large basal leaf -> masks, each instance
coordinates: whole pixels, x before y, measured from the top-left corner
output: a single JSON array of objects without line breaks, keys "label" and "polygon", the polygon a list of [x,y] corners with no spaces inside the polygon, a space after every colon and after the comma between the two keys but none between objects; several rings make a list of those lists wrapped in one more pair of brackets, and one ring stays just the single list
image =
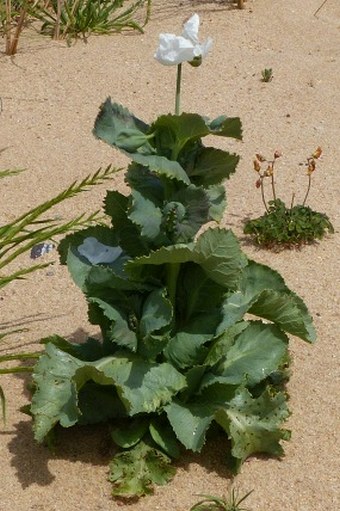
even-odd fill
[{"label": "large basal leaf", "polygon": [[222,183],[224,180],[229,178],[231,174],[235,172],[239,160],[239,156],[235,154],[231,154],[220,149],[209,147],[202,147],[198,152],[193,166],[187,172],[192,182],[205,187]]},{"label": "large basal leaf", "polygon": [[253,398],[245,388],[239,390],[233,400],[230,401],[229,406],[216,412],[215,419],[226,431],[232,443],[232,456],[238,460],[238,466],[250,455],[260,453],[267,453],[273,456],[283,456],[283,451],[280,441],[289,439],[289,432],[280,428],[282,424],[289,416],[284,393],[278,393],[272,397],[270,390],[266,390],[259,398]]},{"label": "large basal leaf", "polygon": [[153,440],[166,454],[172,458],[178,458],[180,454],[179,444],[173,431],[166,417],[163,414],[163,416],[155,418],[152,420],[149,426],[149,431]]},{"label": "large basal leaf", "polygon": [[120,447],[126,449],[130,448],[140,442],[148,430],[149,426],[149,420],[145,417],[139,417],[132,419],[130,417],[128,421],[123,421],[122,426],[114,428],[111,432],[111,436],[114,442]]},{"label": "large basal leaf", "polygon": [[[80,383],[84,384],[87,379],[92,379],[89,375],[79,374],[78,382],[75,376],[78,371],[87,368],[93,369],[93,363],[89,362],[84,362],[61,350],[52,344],[47,344],[44,352],[40,357],[33,371],[33,381],[35,386],[35,390],[32,399],[31,410],[34,420],[34,427],[35,437],[38,442],[42,442],[49,432],[58,422],[64,427],[69,427],[73,425],[77,422],[80,415],[77,393]],[[112,385],[113,381],[104,375],[99,373],[95,376],[99,383],[105,385]]]},{"label": "large basal leaf", "polygon": [[233,289],[238,285],[241,275],[241,270],[246,264],[246,258],[240,248],[237,238],[230,230],[216,228],[206,230],[197,240],[195,248],[195,260],[204,270],[209,277],[220,285],[224,286],[228,289]]},{"label": "large basal leaf", "polygon": [[234,343],[214,370],[215,377],[211,374],[207,375],[203,380],[201,388],[216,381],[232,384],[240,384],[245,383],[252,386],[263,380],[273,372],[277,370],[287,354],[288,339],[282,331],[274,325],[257,322],[250,322],[246,328],[242,330]]},{"label": "large basal leaf", "polygon": [[129,355],[119,354],[107,361],[105,360],[103,365],[99,365],[101,369],[107,377],[112,378],[120,396],[130,416],[145,412],[148,413],[156,411],[161,407],[166,404],[181,390],[186,386],[186,382],[185,377],[174,368],[171,364],[165,363],[156,363],[148,362],[137,356]]},{"label": "large basal leaf", "polygon": [[178,401],[173,401],[165,407],[165,410],[170,423],[179,441],[183,444],[185,448],[189,449],[195,452],[199,452],[202,448],[205,442],[206,433],[214,417],[214,407],[209,404],[185,403]]},{"label": "large basal leaf", "polygon": [[113,484],[112,494],[116,497],[121,497],[126,498],[147,495],[153,493],[153,484],[163,485],[170,481],[175,474],[175,469],[170,465],[171,461],[170,458],[144,441],[141,441],[131,449],[117,454],[110,463],[110,468],[109,479]]},{"label": "large basal leaf", "polygon": [[[186,386],[186,378],[168,363],[149,363],[136,356],[122,353],[116,355],[103,358],[94,362],[84,362],[59,349],[52,344],[47,344],[45,352],[40,358],[34,369],[33,380],[36,387],[32,400],[31,412],[34,418],[34,426],[35,436],[38,441],[42,441],[51,429],[59,422],[64,427],[70,427],[76,423],[80,415],[80,410],[78,404],[78,393],[87,382],[92,381],[100,385],[114,385],[125,408],[130,416],[144,412],[152,412],[157,410],[172,399],[175,394]],[[117,409],[117,417],[122,415],[120,405]]]},{"label": "large basal leaf", "polygon": [[157,289],[151,292],[144,303],[140,323],[140,333],[143,337],[151,334],[170,324],[173,316],[173,310],[171,302],[168,299],[166,295],[166,289]]},{"label": "large basal leaf", "polygon": [[126,417],[126,411],[115,389],[112,385],[101,385],[97,384],[92,381],[88,381],[79,391],[78,396],[78,405],[80,413],[76,424],[83,425],[96,424],[106,422],[109,420]]},{"label": "large basal leaf", "polygon": [[149,126],[135,117],[123,106],[116,103],[112,103],[111,98],[107,98],[107,100],[101,105],[99,113],[96,119],[93,132],[95,136],[109,144],[129,153],[139,151],[148,154],[152,154],[153,150],[148,141],[146,134]]}]

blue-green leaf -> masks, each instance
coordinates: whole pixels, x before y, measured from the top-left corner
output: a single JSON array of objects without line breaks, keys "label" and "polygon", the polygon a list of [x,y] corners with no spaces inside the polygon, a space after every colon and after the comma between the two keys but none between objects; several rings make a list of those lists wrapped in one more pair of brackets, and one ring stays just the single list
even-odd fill
[{"label": "blue-green leaf", "polygon": [[111,432],[111,436],[113,440],[116,444],[122,448],[127,449],[132,447],[142,440],[149,427],[149,421],[144,417],[138,417],[133,419],[130,418],[128,421],[124,421],[121,427],[114,428]]},{"label": "blue-green leaf", "polygon": [[150,293],[143,306],[142,314],[140,322],[140,332],[142,336],[148,336],[154,332],[155,332],[170,324],[173,316],[173,310],[171,302],[167,298],[165,289],[157,289]]},{"label": "blue-green leaf", "polygon": [[149,126],[135,117],[123,106],[116,103],[112,103],[111,98],[107,98],[107,100],[101,105],[99,114],[96,119],[93,132],[95,136],[109,144],[129,153],[139,151],[148,154],[152,154],[153,150],[148,141],[146,134]]},{"label": "blue-green leaf", "polygon": [[164,416],[162,416],[152,420],[150,424],[149,429],[151,436],[155,443],[169,456],[173,458],[178,458],[180,454],[179,446],[175,435],[170,425]]},{"label": "blue-green leaf", "polygon": [[176,161],[171,160],[163,156],[157,155],[146,155],[135,153],[129,155],[133,160],[135,162],[141,165],[150,169],[154,173],[158,176],[168,178],[166,179],[175,180],[181,183],[188,185],[190,184],[190,180],[181,165]]},{"label": "blue-green leaf", "polygon": [[235,288],[239,282],[241,277],[241,271],[246,264],[246,259],[241,250],[236,236],[230,230],[214,228],[206,230],[198,239],[195,248],[195,260],[204,270],[209,277],[219,284],[229,289]]},{"label": "blue-green leaf", "polygon": [[215,416],[216,421],[225,429],[232,443],[232,454],[239,462],[243,462],[246,458],[253,454],[260,453],[267,453],[274,456],[282,456],[283,450],[280,441],[289,439],[289,431],[280,429],[281,423],[288,418],[289,412],[287,408],[285,396],[282,392],[273,396],[268,389],[259,398],[252,398],[251,394],[245,389],[241,388],[226,409],[219,409]]},{"label": "blue-green leaf", "polygon": [[97,304],[103,311],[105,316],[112,322],[110,329],[110,335],[112,341],[119,345],[127,348],[134,352],[137,350],[138,343],[136,334],[129,326],[127,319],[122,311],[110,304],[99,298],[90,297],[88,302]]},{"label": "blue-green leaf", "polygon": [[164,408],[170,423],[178,439],[186,448],[199,453],[205,442],[206,433],[214,417],[214,407],[208,404],[202,405],[194,403],[182,403],[178,401],[173,401]]},{"label": "blue-green leaf", "polygon": [[274,325],[260,322],[250,322],[246,328],[242,330],[234,343],[214,370],[214,374],[220,378],[216,379],[212,374],[203,379],[202,388],[213,381],[217,381],[232,384],[239,384],[246,383],[252,386],[264,379],[278,368],[286,356],[287,352],[288,339],[282,331]]},{"label": "blue-green leaf", "polygon": [[149,241],[155,241],[161,233],[162,212],[159,208],[155,206],[153,202],[147,199],[137,191],[132,191],[132,203],[129,209],[129,219],[140,227],[141,236],[145,238]]},{"label": "blue-green leaf", "polygon": [[189,176],[193,183],[206,187],[222,183],[224,179],[228,179],[232,173],[236,172],[236,168],[239,161],[239,156],[235,154],[231,154],[220,149],[209,147],[202,147],[198,152],[193,166],[187,171]]},{"label": "blue-green leaf", "polygon": [[107,377],[112,378],[120,396],[130,416],[145,412],[153,412],[157,410],[162,406],[170,401],[177,392],[183,389],[186,385],[185,377],[180,373],[169,363],[156,363],[148,362],[139,357],[130,355],[118,354],[109,361],[105,361],[102,370]]},{"label": "blue-green leaf", "polygon": [[222,115],[211,121],[207,120],[207,125],[209,129],[210,134],[226,137],[230,137],[235,138],[241,140],[242,138],[242,127],[241,123],[240,118],[236,117],[237,118],[229,118],[224,115]]}]

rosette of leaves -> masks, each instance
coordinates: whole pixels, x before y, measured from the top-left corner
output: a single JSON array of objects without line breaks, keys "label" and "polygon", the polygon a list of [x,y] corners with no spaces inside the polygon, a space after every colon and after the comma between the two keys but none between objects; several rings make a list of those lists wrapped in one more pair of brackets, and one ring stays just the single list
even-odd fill
[{"label": "rosette of leaves", "polygon": [[334,228],[328,216],[324,213],[318,212],[313,210],[307,205],[298,204],[292,207],[287,207],[283,201],[278,198],[269,202],[268,212],[259,217],[246,222],[244,228],[244,233],[251,235],[255,242],[261,247],[279,249],[298,247],[308,244],[314,243],[318,240],[321,240],[328,234],[334,233]]},{"label": "rosette of leaves", "polygon": [[[151,492],[154,484],[165,484],[175,473],[170,461],[186,449],[199,452],[205,443],[209,429],[215,425],[225,434],[226,459],[231,457],[236,471],[247,457],[260,452],[280,457],[283,453],[281,442],[290,436],[281,424],[289,415],[282,383],[287,376],[288,354],[288,333],[313,343],[315,336],[311,318],[302,300],[288,289],[280,275],[268,267],[249,260],[242,252],[235,236],[230,230],[217,227],[199,231],[208,221],[221,219],[225,206],[224,180],[237,168],[238,156],[203,145],[202,138],[208,135],[241,138],[240,119],[221,117],[212,121],[195,114],[163,115],[149,126],[133,116],[126,109],[107,100],[101,109],[93,130],[96,136],[128,154],[132,161],[125,174],[131,192],[126,196],[116,191],[108,191],[104,210],[111,219],[111,226],[92,227],[65,238],[60,245],[61,261],[67,264],[73,280],[83,291],[87,299],[90,321],[101,328],[102,341],[90,338],[81,346],[56,336],[46,339],[45,351],[34,368],[33,377],[35,389],[30,410],[34,421],[35,438],[40,442],[47,438],[58,423],[63,427],[108,421],[111,426],[112,439],[120,449],[111,462],[109,477],[113,484],[113,495],[123,497],[140,496]],[[111,264],[93,264],[77,250],[87,237],[94,237],[104,245],[122,247],[122,252]]]}]

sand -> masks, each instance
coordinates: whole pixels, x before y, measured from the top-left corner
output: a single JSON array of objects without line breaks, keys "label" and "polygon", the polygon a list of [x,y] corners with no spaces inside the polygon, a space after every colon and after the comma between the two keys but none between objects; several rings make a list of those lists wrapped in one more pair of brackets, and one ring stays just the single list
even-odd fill
[{"label": "sand", "polygon": [[[339,509],[339,369],[338,330],[339,302],[339,220],[340,10],[339,0],[328,0],[315,17],[322,0],[249,0],[242,11],[224,1],[155,0],[151,20],[143,33],[88,38],[87,45],[80,41],[70,47],[63,42],[54,42],[30,30],[25,32],[14,60],[0,54],[0,96],[2,100],[0,119],[0,147],[9,147],[1,156],[0,168],[16,167],[29,169],[24,174],[1,181],[0,219],[4,223],[59,192],[73,181],[109,164],[121,168],[127,163],[124,157],[93,137],[91,131],[100,104],[109,95],[149,123],[159,114],[173,111],[175,78],[175,69],[162,67],[153,58],[160,32],[179,32],[182,21],[193,12],[200,13],[202,37],[213,36],[215,47],[199,69],[184,66],[182,109],[214,117],[223,114],[240,117],[243,124],[243,142],[213,141],[214,145],[240,153],[241,160],[236,173],[226,184],[229,204],[224,223],[236,232],[246,253],[251,257],[280,271],[289,286],[303,297],[315,320],[319,341],[313,346],[292,338],[293,369],[289,387],[291,416],[287,425],[293,432],[291,441],[284,444],[286,456],[282,460],[253,458],[246,462],[235,480],[231,480],[219,449],[205,449],[201,456],[186,455],[170,485],[156,489],[155,494],[126,506],[129,511],[150,510],[186,511],[197,500],[196,493],[227,494],[232,485],[242,494],[255,489],[244,505],[255,511],[319,511]],[[110,453],[102,442],[101,427],[64,431],[55,456],[44,447],[34,442],[29,418],[18,409],[28,401],[24,378],[16,376],[2,376],[0,382],[8,397],[7,424],[0,429],[0,511],[107,511],[123,508],[110,497],[107,469]],[[307,181],[295,178],[302,171],[299,165],[319,144],[324,150],[314,177],[309,203],[312,208],[327,213],[335,226],[335,234],[316,245],[279,253],[258,250],[247,242],[242,234],[242,220],[262,214],[263,209],[252,166],[254,152],[271,155],[276,148],[283,152],[277,178],[280,197],[288,201],[293,190],[302,198]],[[2,342],[0,350],[36,350],[38,339],[54,333],[81,340],[87,332],[96,333],[96,329],[87,323],[85,300],[73,284],[66,269],[58,264],[56,252],[51,252],[43,261],[56,261],[54,265],[33,275],[25,281],[16,282],[1,290],[1,323],[10,327],[26,327],[30,329]],[[107,188],[125,189],[120,172],[114,180],[59,206],[54,213],[64,219],[100,208]],[[267,84],[260,81],[263,68],[273,68],[273,80]],[[30,262],[28,254],[20,264]]]}]

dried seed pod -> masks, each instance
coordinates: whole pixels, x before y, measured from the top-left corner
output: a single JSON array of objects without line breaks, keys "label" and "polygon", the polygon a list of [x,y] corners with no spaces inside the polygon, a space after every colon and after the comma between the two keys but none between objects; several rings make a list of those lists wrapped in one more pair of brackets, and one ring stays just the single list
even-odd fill
[{"label": "dried seed pod", "polygon": [[315,160],[312,158],[308,160],[308,167],[307,174],[310,175],[314,172],[316,167]]},{"label": "dried seed pod", "polygon": [[273,164],[274,163],[270,162],[267,167],[266,171],[265,172],[265,176],[268,177],[272,176],[274,172]]},{"label": "dried seed pod", "polygon": [[266,159],[262,154],[258,153],[256,153],[256,157],[259,162],[263,162],[267,160]]},{"label": "dried seed pod", "polygon": [[260,172],[261,168],[261,166],[258,160],[254,160],[253,165],[254,163],[254,169],[256,172]]},{"label": "dried seed pod", "polygon": [[321,156],[322,152],[322,150],[320,146],[318,147],[317,148],[312,155],[312,158],[317,159]]}]

